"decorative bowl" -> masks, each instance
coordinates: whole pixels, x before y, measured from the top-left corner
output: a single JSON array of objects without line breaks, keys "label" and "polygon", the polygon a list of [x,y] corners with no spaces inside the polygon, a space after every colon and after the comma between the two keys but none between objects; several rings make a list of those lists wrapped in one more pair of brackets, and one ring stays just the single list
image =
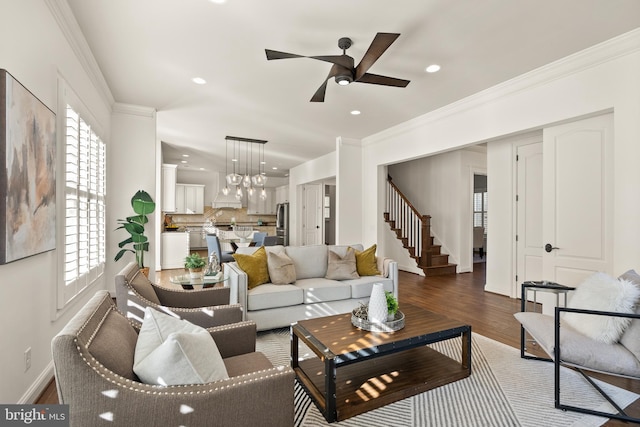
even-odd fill
[{"label": "decorative bowl", "polygon": [[351,321],[354,326],[367,331],[376,332],[392,332],[404,328],[405,324],[405,315],[399,310],[397,311],[393,320],[382,322],[371,322],[364,318],[358,316],[361,309],[357,308],[352,311]]}]

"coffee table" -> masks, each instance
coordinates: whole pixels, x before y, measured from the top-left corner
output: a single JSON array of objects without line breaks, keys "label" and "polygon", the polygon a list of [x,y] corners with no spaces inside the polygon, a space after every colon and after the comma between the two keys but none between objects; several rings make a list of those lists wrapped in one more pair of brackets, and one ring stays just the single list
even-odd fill
[{"label": "coffee table", "polygon": [[173,276],[170,278],[170,282],[176,284],[181,285],[183,289],[188,290],[192,290],[196,287],[209,288],[218,286],[222,286],[227,279],[228,281],[228,276],[221,274],[217,276],[206,276],[206,275],[201,278],[193,278],[188,274],[183,275]]},{"label": "coffee table", "polygon": [[[351,323],[351,313],[299,321],[291,326],[291,362],[298,379],[328,422],[340,421],[370,410],[467,377],[471,372],[471,326],[408,304],[404,304],[399,308],[405,314],[405,328],[394,332],[370,332],[354,327]],[[427,346],[429,344],[462,336],[461,361],[456,361]],[[300,359],[299,341],[303,341],[317,357]]]}]

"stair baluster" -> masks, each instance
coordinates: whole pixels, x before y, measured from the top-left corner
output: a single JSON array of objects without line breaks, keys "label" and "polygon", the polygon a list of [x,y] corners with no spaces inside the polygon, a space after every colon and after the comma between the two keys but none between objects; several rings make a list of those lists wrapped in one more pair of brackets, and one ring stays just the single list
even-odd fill
[{"label": "stair baluster", "polygon": [[431,216],[420,214],[417,210],[393,182],[392,178],[388,176],[386,188],[386,206],[384,218],[398,238],[402,243],[403,247],[408,250],[410,256],[424,272],[428,276],[444,274],[454,274],[457,266],[448,262],[448,256],[440,253],[440,246],[433,244],[430,228]]}]

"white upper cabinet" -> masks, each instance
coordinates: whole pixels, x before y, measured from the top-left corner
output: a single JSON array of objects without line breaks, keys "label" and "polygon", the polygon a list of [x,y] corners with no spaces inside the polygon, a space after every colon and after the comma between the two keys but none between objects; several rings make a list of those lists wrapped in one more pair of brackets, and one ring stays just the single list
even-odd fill
[{"label": "white upper cabinet", "polygon": [[275,192],[275,202],[276,204],[289,202],[289,185],[285,185],[283,186],[276,187]]},{"label": "white upper cabinet", "polygon": [[247,214],[252,215],[276,215],[275,190],[272,188],[264,188],[267,195],[266,199],[262,200],[259,196],[260,189],[252,197],[248,197],[248,201]]},{"label": "white upper cabinet", "polygon": [[162,164],[162,211],[167,212],[176,212],[176,191],[177,169],[177,165],[169,164]]},{"label": "white upper cabinet", "polygon": [[202,214],[204,211],[204,185],[194,184],[175,184],[176,213],[183,214]]}]

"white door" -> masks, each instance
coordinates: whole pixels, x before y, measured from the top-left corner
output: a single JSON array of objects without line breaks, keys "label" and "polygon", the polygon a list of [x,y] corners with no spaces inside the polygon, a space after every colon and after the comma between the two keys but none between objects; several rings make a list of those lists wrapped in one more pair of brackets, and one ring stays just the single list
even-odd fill
[{"label": "white door", "polygon": [[612,248],[613,162],[613,114],[607,114],[545,129],[543,133],[543,255],[543,274],[546,279],[569,285],[575,285],[593,272],[600,271],[611,273],[612,261]]},{"label": "white door", "polygon": [[516,198],[517,214],[517,240],[516,244],[517,274],[516,298],[521,296],[521,283],[525,281],[544,279],[542,266],[543,260],[542,219],[543,202],[542,189],[543,157],[543,142],[538,142],[516,147],[517,159],[517,194]]},{"label": "white door", "polygon": [[303,211],[303,245],[314,245],[322,243],[322,229],[321,225],[322,221],[322,185],[318,184],[308,184],[303,187],[304,200]]}]

